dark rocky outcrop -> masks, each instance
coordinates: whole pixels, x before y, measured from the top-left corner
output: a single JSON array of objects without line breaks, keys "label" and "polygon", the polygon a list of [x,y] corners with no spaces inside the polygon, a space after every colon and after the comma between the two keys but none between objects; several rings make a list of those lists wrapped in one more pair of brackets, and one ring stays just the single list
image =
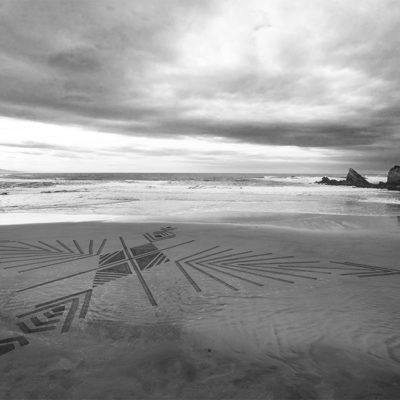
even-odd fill
[{"label": "dark rocky outcrop", "polygon": [[388,175],[387,182],[380,182],[377,184],[373,184],[369,182],[361,175],[354,170],[355,169],[350,168],[345,180],[341,180],[331,179],[325,176],[321,180],[315,183],[322,184],[338,186],[350,186],[366,188],[374,188],[400,191],[400,166],[397,165],[390,169]]},{"label": "dark rocky outcrop", "polygon": [[354,170],[355,169],[350,168],[345,181],[348,185],[359,187],[370,187],[371,184],[361,175]]},{"label": "dark rocky outcrop", "polygon": [[400,166],[398,165],[396,165],[389,170],[387,178],[387,184],[394,185],[400,185]]},{"label": "dark rocky outcrop", "polygon": [[331,179],[325,176],[323,177],[322,177],[321,181],[320,181],[315,182],[319,184],[334,185],[344,185],[345,180],[340,180],[340,181],[335,179]]},{"label": "dark rocky outcrop", "polygon": [[355,169],[350,168],[347,175],[345,180],[341,180],[331,179],[327,177],[324,177],[319,181],[316,183],[323,184],[341,186],[346,186],[367,187],[371,187],[372,184],[367,181],[364,177],[354,170]]}]

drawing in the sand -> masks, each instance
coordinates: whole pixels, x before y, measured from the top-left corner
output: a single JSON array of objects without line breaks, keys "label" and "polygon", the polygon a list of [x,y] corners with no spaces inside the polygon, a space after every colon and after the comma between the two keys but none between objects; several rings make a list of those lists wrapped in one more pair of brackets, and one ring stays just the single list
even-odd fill
[{"label": "drawing in the sand", "polygon": [[143,234],[148,243],[133,246],[128,239],[119,236],[120,248],[111,248],[104,253],[107,243],[107,238],[98,243],[91,239],[86,243],[73,239],[71,244],[63,240],[55,240],[58,245],[38,240],[39,244],[20,241],[3,241],[0,245],[0,255],[4,270],[15,271],[19,274],[60,267],[78,260],[94,257],[98,258],[97,267],[39,282],[29,286],[22,286],[15,291],[15,295],[24,292],[38,290],[44,286],[61,281],[67,283],[70,278],[95,272],[93,280],[85,290],[35,304],[29,310],[16,315],[16,336],[0,339],[0,355],[5,354],[29,343],[28,336],[35,333],[52,331],[64,333],[69,331],[76,317],[83,320],[88,312],[93,291],[99,287],[128,276],[136,275],[148,300],[150,306],[158,307],[157,299],[147,283],[145,274],[151,274],[152,269],[167,264],[169,268],[177,267],[190,286],[200,294],[203,290],[199,281],[191,274],[195,273],[235,292],[241,288],[233,282],[249,284],[261,288],[268,282],[293,285],[302,280],[318,281],[322,277],[326,279],[333,275],[344,277],[368,278],[400,274],[396,269],[345,261],[301,260],[292,255],[275,255],[270,252],[259,252],[230,248],[224,248],[216,245],[171,261],[167,254],[169,249],[190,245],[194,240],[164,245],[167,241],[178,238],[173,227],[164,227],[157,231]]}]

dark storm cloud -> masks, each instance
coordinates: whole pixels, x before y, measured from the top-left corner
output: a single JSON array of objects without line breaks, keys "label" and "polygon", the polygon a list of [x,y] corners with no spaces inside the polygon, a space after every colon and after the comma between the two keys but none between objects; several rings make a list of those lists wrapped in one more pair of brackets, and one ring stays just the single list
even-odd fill
[{"label": "dark storm cloud", "polygon": [[[149,82],[144,82],[152,67],[162,64],[174,58],[173,33],[177,30],[171,28],[178,16],[166,11],[174,8],[177,2],[169,1],[149,3],[125,1],[110,2],[106,1],[48,1],[4,0],[0,13],[0,62],[1,85],[0,98],[5,107],[9,104],[34,114],[34,107],[40,107],[49,110],[47,119],[52,120],[52,110],[61,112],[54,112],[56,121],[62,120],[64,110],[66,120],[70,120],[70,113],[76,114],[81,103],[91,103],[91,107],[79,111],[88,118],[136,118],[135,108],[140,108]],[[195,2],[188,0],[182,8],[197,10]],[[6,107],[4,115],[13,115]]]},{"label": "dark storm cloud", "polygon": [[[368,0],[355,4],[339,0],[328,2],[311,2],[304,0],[293,9],[294,20],[276,17],[282,9],[281,2],[266,3],[261,1],[240,2],[180,0],[149,1],[129,0],[2,0],[0,8],[0,115],[60,124],[85,126],[96,130],[120,133],[126,135],[223,137],[237,141],[262,144],[345,149],[358,147],[369,158],[372,153],[359,146],[377,146],[383,155],[395,146],[400,127],[400,76],[398,70],[400,59],[400,3],[389,0]],[[208,37],[216,16],[221,17],[222,30]],[[223,63],[225,42],[233,48],[227,62]],[[205,39],[190,46],[183,40],[192,36]],[[253,14],[241,15],[241,8],[254,8],[254,24],[251,20]],[[269,17],[268,21],[257,20],[260,9]],[[203,50],[213,45],[213,40],[218,44],[214,53]],[[237,18],[229,22],[236,9]],[[192,56],[185,60],[189,48]],[[242,25],[252,28],[246,32]]]},{"label": "dark storm cloud", "polygon": [[[195,120],[185,121],[181,119],[172,121],[165,118],[162,125],[149,127],[147,128],[149,133],[156,134],[156,132],[162,130],[169,134],[196,136],[225,137],[237,141],[242,141],[259,144],[282,145],[290,145],[304,147],[338,147],[357,146],[363,144],[372,144],[381,138],[381,131],[370,127],[341,124],[328,123],[328,122],[301,124],[281,123],[270,124],[266,123],[246,123],[225,121],[203,120]],[[132,130],[126,127],[128,134]]]}]

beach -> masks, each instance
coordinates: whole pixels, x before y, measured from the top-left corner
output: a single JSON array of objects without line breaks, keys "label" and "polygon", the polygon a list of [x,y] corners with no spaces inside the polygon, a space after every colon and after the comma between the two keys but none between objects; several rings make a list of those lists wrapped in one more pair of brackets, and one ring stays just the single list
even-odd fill
[{"label": "beach", "polygon": [[399,58],[400,3],[390,0],[346,1],[113,0],[1,0],[0,13],[0,400],[400,400],[400,159],[400,91]]},{"label": "beach", "polygon": [[400,275],[398,240],[398,222],[396,218],[325,215],[264,214],[264,219],[233,218],[228,222],[211,223],[158,221],[150,223],[132,222],[89,222],[12,225],[2,227],[0,241],[2,255],[1,284],[1,333],[2,346],[0,397],[12,399],[31,398],[116,398],[336,399],[395,399],[399,397],[400,349],[398,306]]}]

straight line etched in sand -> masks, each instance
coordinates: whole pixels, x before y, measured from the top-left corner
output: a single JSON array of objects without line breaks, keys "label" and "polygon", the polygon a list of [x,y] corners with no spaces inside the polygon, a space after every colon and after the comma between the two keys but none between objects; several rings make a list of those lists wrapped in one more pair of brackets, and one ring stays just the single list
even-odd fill
[{"label": "straight line etched in sand", "polygon": [[206,271],[205,271],[198,267],[193,265],[189,262],[186,262],[187,265],[196,270],[209,277],[218,282],[231,289],[235,291],[239,291],[239,289],[233,286],[219,278],[214,275],[211,274]]},{"label": "straight line etched in sand", "polygon": [[[11,263],[22,262],[26,261],[47,260],[52,259],[56,260],[58,259],[62,259],[66,257],[73,257],[73,255],[69,254],[63,254],[55,255],[57,254],[53,254],[51,255],[44,255],[36,257],[29,256],[21,258],[13,258],[1,259],[0,264]],[[9,267],[4,267],[7,268]]]},{"label": "straight line etched in sand", "polygon": [[31,268],[19,271],[17,272],[22,273],[40,269],[58,265],[66,263],[80,260],[88,258],[94,256],[88,255],[86,256],[74,257],[74,258],[55,263],[48,264]]},{"label": "straight line etched in sand", "polygon": [[84,254],[84,253],[78,242],[75,240],[73,240],[74,243],[77,249],[80,253],[80,254]]},{"label": "straight line etched in sand", "polygon": [[59,249],[53,246],[42,241],[37,241],[40,243],[60,253],[62,253],[62,250]]},{"label": "straight line etched in sand", "polygon": [[43,248],[39,246],[24,242],[20,242],[22,241],[18,242],[19,243],[20,243],[33,248],[39,249],[41,250],[50,252],[51,251],[45,248]]},{"label": "straight line etched in sand", "polygon": [[181,272],[187,280],[197,292],[201,292],[202,290],[182,265],[181,262],[188,259],[215,249],[219,247],[220,246],[214,246],[214,247],[207,249],[201,251],[182,258],[175,261],[175,263],[177,267]]},{"label": "straight line etched in sand", "polygon": [[75,252],[71,249],[69,247],[59,240],[56,240],[58,244],[59,244],[64,248],[71,253],[73,253]]},{"label": "straight line etched in sand", "polygon": [[88,251],[89,249],[89,254],[93,254],[93,240],[91,239],[89,243],[89,247]]},{"label": "straight line etched in sand", "polygon": [[66,256],[54,258],[54,256],[50,259],[41,260],[33,262],[18,265],[8,266],[3,268],[6,269],[11,269],[18,268],[26,266],[35,265],[46,263],[52,261],[57,261],[61,260],[63,262],[68,262],[75,259],[76,258],[81,258],[84,256],[74,255],[64,255]]},{"label": "straight line etched in sand", "polygon": [[[317,278],[308,276],[295,274],[280,272],[268,270],[265,270],[266,273],[270,274],[274,274],[290,276],[296,277],[313,280],[317,280]],[[244,273],[248,273],[246,271],[250,269],[251,270],[253,269],[250,267],[241,268],[235,267],[223,266],[219,266],[219,268],[229,269],[237,271],[240,271]],[[257,269],[256,269],[256,271],[261,271]]]},{"label": "straight line etched in sand", "polygon": [[107,241],[107,239],[103,239],[103,240],[96,254],[97,255],[99,255],[103,249]]},{"label": "straight line etched in sand", "polygon": [[122,245],[124,249],[125,254],[133,268],[149,300],[152,305],[153,306],[157,306],[157,303],[151,291],[141,273],[140,269],[137,264],[135,260],[132,259],[131,254],[125,243],[124,239],[121,236],[120,239]]},{"label": "straight line etched in sand", "polygon": [[265,285],[260,283],[259,283],[237,275],[224,271],[222,271],[214,267],[209,266],[204,263],[197,263],[204,268],[207,268],[215,271],[219,273],[227,275],[243,281],[256,285],[261,287]]}]

